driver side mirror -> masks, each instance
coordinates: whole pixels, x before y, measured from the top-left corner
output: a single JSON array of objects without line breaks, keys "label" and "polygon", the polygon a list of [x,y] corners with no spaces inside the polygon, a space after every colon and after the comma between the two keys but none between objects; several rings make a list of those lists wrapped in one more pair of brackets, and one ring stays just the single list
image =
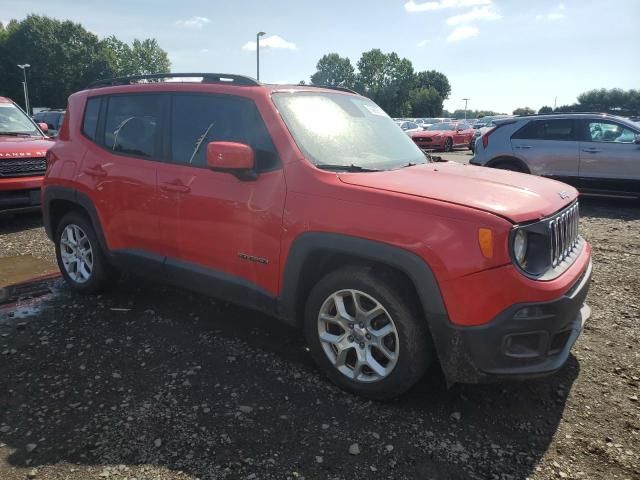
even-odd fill
[{"label": "driver side mirror", "polygon": [[241,180],[255,180],[257,175],[254,169],[255,165],[255,155],[253,150],[250,146],[236,142],[228,142],[216,141],[207,144],[207,166],[214,171],[221,171],[231,173]]},{"label": "driver side mirror", "polygon": [[40,129],[41,129],[43,133],[47,133],[49,129],[48,126],[48,124],[43,122],[39,122],[38,125]]},{"label": "driver side mirror", "polygon": [[636,134],[635,137],[635,142],[636,144],[640,144],[640,134]]}]

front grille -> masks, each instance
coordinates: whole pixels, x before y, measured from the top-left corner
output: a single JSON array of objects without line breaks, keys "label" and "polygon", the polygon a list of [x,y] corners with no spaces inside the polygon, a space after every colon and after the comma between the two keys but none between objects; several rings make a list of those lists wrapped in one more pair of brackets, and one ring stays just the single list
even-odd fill
[{"label": "front grille", "polygon": [[25,158],[6,160],[0,160],[0,177],[16,177],[38,175],[44,175],[46,168],[46,157],[40,157],[38,158]]},{"label": "front grille", "polygon": [[432,140],[432,138],[427,137],[423,138],[424,137],[418,137],[414,139],[416,140],[414,141],[419,142],[431,142]]},{"label": "front grille", "polygon": [[551,244],[551,263],[554,268],[560,264],[572,251],[578,243],[579,231],[579,208],[577,202],[550,219],[549,224]]}]

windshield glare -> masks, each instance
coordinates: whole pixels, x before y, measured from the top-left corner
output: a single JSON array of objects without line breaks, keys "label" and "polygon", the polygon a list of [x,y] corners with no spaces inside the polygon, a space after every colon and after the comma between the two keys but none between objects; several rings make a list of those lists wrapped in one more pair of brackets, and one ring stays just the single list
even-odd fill
[{"label": "windshield glare", "polygon": [[448,131],[449,130],[454,130],[454,125],[452,124],[444,123],[440,123],[438,124],[434,124],[427,128],[427,130],[444,130]]},{"label": "windshield glare", "polygon": [[411,163],[423,163],[427,161],[423,153],[383,110],[370,100],[362,97],[340,94],[298,91],[300,92],[274,92],[273,100],[298,146],[309,160],[316,165],[326,164],[364,167],[374,169],[392,169],[401,167]]},{"label": "windshield glare", "polygon": [[11,103],[0,103],[0,134],[5,133],[14,133],[30,135],[39,135],[38,131],[31,120],[21,110]]}]

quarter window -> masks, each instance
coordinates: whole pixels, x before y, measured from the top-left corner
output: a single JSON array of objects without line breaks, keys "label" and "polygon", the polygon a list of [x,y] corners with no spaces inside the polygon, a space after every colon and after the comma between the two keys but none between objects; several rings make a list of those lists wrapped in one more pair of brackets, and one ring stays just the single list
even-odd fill
[{"label": "quarter window", "polygon": [[202,167],[206,165],[207,143],[215,141],[237,142],[251,146],[255,152],[256,170],[267,171],[278,167],[279,162],[274,145],[263,121],[253,101],[249,99],[227,95],[172,95],[171,134],[171,158],[176,163]]},{"label": "quarter window", "polygon": [[618,124],[612,122],[598,121],[588,121],[587,141],[596,142],[629,143],[635,143],[635,132]]},{"label": "quarter window", "polygon": [[156,157],[157,146],[161,127],[160,120],[162,108],[162,95],[123,95],[121,96],[113,96],[109,98],[106,117],[104,139],[104,146],[109,149],[120,154],[133,155],[146,158]]},{"label": "quarter window", "polygon": [[92,98],[88,99],[86,106],[83,121],[83,125],[82,130],[83,134],[95,142],[96,137],[96,133],[100,108],[101,98],[97,98]]},{"label": "quarter window", "polygon": [[571,141],[576,141],[575,122],[571,119],[559,119],[555,120],[536,120],[530,122],[513,135],[513,139],[542,140]]}]

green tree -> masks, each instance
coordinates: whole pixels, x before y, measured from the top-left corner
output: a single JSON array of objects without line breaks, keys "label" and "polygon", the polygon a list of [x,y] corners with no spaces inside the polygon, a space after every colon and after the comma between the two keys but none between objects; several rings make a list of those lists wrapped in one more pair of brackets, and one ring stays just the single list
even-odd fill
[{"label": "green tree", "polygon": [[416,83],[419,88],[434,88],[442,98],[443,100],[449,98],[451,87],[447,77],[443,73],[434,70],[418,72],[416,80]]},{"label": "green tree", "polygon": [[443,105],[443,99],[437,91],[432,87],[427,88],[417,88],[412,90],[409,95],[409,102],[411,106],[411,116],[416,117],[434,117],[441,114]]},{"label": "green tree", "polygon": [[30,15],[20,22],[12,20],[0,30],[0,82],[0,95],[8,96],[16,100],[22,99],[22,73],[15,65],[29,63],[28,76],[30,102],[32,106],[64,107],[70,94],[85,87],[91,81],[112,76],[169,71],[170,65],[167,55],[152,39],[134,41],[131,47],[113,37],[102,40],[79,24],[69,21],[61,21],[38,15]]},{"label": "green tree", "polygon": [[513,115],[525,115],[536,114],[535,110],[534,110],[529,107],[521,107],[519,108],[518,108],[513,111]]},{"label": "green tree", "polygon": [[550,107],[548,106],[544,106],[540,108],[538,112],[540,114],[546,114],[554,112],[552,111],[554,110]]},{"label": "green tree", "polygon": [[345,57],[341,57],[336,53],[331,53],[323,56],[318,62],[316,66],[316,72],[310,77],[312,84],[318,85],[337,86],[352,88],[354,84],[354,68],[349,59]]},{"label": "green tree", "polygon": [[406,58],[401,59],[395,52],[385,54],[379,49],[374,49],[363,53],[357,64],[359,72],[356,78],[355,87],[361,93],[371,98],[391,116],[405,116],[410,114],[411,108],[409,94],[415,84],[415,77],[412,63]]}]

